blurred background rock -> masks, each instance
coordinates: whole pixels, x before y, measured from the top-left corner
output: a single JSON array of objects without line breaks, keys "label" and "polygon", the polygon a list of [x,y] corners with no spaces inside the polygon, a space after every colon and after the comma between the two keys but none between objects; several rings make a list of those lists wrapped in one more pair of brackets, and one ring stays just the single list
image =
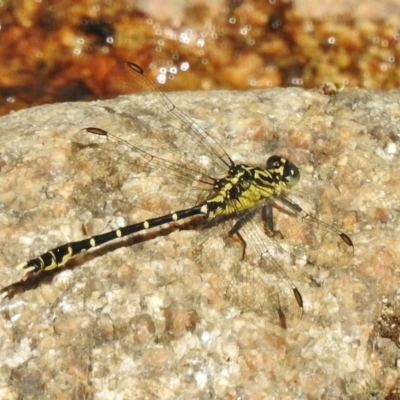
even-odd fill
[{"label": "blurred background rock", "polygon": [[119,61],[132,61],[139,64],[167,90],[249,89],[282,86],[318,87],[328,80],[338,86],[391,89],[400,86],[400,0],[300,0],[294,1],[272,0],[80,0],[72,3],[68,0],[0,0],[0,115],[10,111],[45,103],[103,98],[113,95],[107,89],[107,75],[111,67]]}]

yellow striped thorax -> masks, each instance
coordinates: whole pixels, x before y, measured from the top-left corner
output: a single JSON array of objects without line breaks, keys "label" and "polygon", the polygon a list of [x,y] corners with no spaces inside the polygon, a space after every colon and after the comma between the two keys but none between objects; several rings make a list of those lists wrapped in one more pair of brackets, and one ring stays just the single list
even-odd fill
[{"label": "yellow striped thorax", "polygon": [[300,178],[300,173],[298,168],[288,160],[282,157],[274,155],[267,159],[266,168],[254,167],[241,164],[236,164],[231,168],[227,177],[218,181],[216,189],[217,194],[210,198],[206,203],[208,218],[213,218],[220,215],[229,215],[239,211],[243,211],[264,203],[266,199],[282,194],[298,183]]}]

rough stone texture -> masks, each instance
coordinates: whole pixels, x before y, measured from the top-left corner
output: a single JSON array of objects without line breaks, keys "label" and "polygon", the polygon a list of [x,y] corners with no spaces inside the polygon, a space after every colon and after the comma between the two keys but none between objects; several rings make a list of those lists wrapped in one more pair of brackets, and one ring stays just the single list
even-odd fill
[{"label": "rough stone texture", "polygon": [[[78,257],[65,269],[44,277],[36,286],[0,302],[0,399],[48,399],[240,398],[245,399],[384,398],[398,386],[396,341],[380,336],[380,314],[383,303],[395,317],[399,315],[400,258],[399,219],[400,204],[399,153],[400,91],[345,90],[331,97],[317,91],[275,89],[266,91],[170,94],[171,98],[211,133],[235,160],[262,164],[271,153],[289,157],[301,170],[302,180],[292,197],[305,208],[348,233],[355,244],[355,256],[344,265],[321,266],[302,265],[290,275],[304,297],[305,313],[298,324],[285,331],[253,312],[242,312],[220,297],[213,284],[213,274],[194,260],[190,245],[199,233],[192,230],[177,231],[138,243],[124,242]],[[153,188],[135,169],[135,155],[129,165],[130,150],[111,152],[111,143],[78,144],[79,130],[92,125],[118,134],[129,127],[131,114],[139,115],[144,100],[141,95],[103,102],[56,104],[15,112],[0,119],[1,144],[0,207],[0,287],[7,286],[22,277],[13,266],[62,243],[167,212],[159,196],[176,191],[169,204],[175,207],[186,200],[179,186]]]}]

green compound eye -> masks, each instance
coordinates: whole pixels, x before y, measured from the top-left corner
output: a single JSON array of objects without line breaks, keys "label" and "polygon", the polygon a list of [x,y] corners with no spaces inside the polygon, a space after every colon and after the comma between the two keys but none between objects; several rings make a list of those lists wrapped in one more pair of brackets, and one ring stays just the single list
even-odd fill
[{"label": "green compound eye", "polygon": [[284,168],[284,178],[288,183],[289,186],[292,187],[296,185],[299,182],[300,178],[300,172],[298,168],[294,164],[289,161],[287,161]]},{"label": "green compound eye", "polygon": [[[187,192],[179,191],[173,204],[177,205],[176,211],[104,233],[56,247],[18,266],[25,272],[24,281],[38,274],[62,267],[74,256],[114,240],[187,219],[198,218],[208,229],[198,235],[212,240],[211,250],[200,261],[212,267],[226,285],[226,293],[244,308],[256,311],[284,327],[296,324],[303,313],[303,300],[300,292],[293,283],[286,272],[285,258],[276,257],[282,247],[279,243],[283,235],[264,235],[254,217],[262,208],[268,230],[276,232],[273,226],[273,204],[303,223],[312,225],[322,233],[320,242],[326,241],[331,252],[333,248],[342,260],[353,255],[353,245],[350,237],[306,212],[287,197],[291,188],[299,182],[300,174],[299,169],[287,159],[276,155],[269,157],[264,168],[234,163],[218,142],[171,102],[144,73],[138,65],[128,62],[121,64],[110,73],[118,77],[120,86],[140,92],[147,92],[143,98],[151,116],[158,117],[143,123],[145,129],[132,136],[116,135],[96,127],[85,128],[81,132],[101,142],[102,138],[133,153],[135,172],[154,170],[157,177],[163,177],[163,187],[156,187],[154,181],[148,193],[156,193],[173,188],[178,184],[181,189],[183,182],[187,183]],[[216,255],[218,235],[224,235],[227,248],[230,236],[236,236],[243,247],[242,257],[234,260],[226,260],[238,253],[229,250],[219,260]],[[147,132],[158,131],[153,126],[157,119],[168,120],[168,129],[162,126],[155,141]],[[252,257],[245,268],[238,268],[248,252],[259,256],[258,264]],[[213,173],[209,171],[202,161],[202,157],[209,158]],[[1,296],[10,293],[11,285],[0,291]],[[111,156],[115,163],[114,170],[118,170],[118,157]],[[194,200],[184,207],[186,199]]]}]

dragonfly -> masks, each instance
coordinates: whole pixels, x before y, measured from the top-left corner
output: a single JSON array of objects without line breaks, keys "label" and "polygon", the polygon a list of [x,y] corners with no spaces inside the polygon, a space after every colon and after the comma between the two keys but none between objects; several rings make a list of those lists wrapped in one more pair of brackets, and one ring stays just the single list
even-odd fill
[{"label": "dragonfly", "polygon": [[[125,62],[118,65],[113,73],[113,85],[124,91],[144,92],[143,103],[149,115],[134,139],[110,132],[98,127],[87,127],[80,131],[80,135],[89,135],[91,140],[103,139],[117,147],[124,148],[126,154],[136,160],[133,167],[162,174],[165,188],[180,186],[183,194],[174,202],[179,207],[167,213],[110,231],[57,246],[27,261],[21,262],[16,268],[24,272],[23,281],[62,267],[75,256],[115,240],[191,220],[196,221],[202,231],[193,244],[194,248],[193,255],[200,262],[213,264],[215,273],[224,283],[222,293],[245,310],[249,309],[266,316],[273,322],[285,328],[299,320],[304,311],[302,294],[286,271],[294,252],[293,247],[304,249],[307,259],[318,261],[321,256],[331,255],[346,261],[354,254],[354,245],[347,234],[307,212],[289,197],[291,190],[300,180],[300,169],[287,158],[277,155],[268,156],[264,167],[234,162],[218,141],[189,116],[175,105],[144,72],[140,66],[131,62]],[[308,231],[314,232],[315,243],[292,244],[275,225],[274,214],[276,209],[293,218],[299,227],[306,226]],[[235,256],[226,256],[220,250],[233,244],[240,249]],[[153,126],[155,120],[162,118],[169,123],[162,131]],[[8,287],[1,291],[7,294]],[[134,122],[141,118],[134,116]]]}]

